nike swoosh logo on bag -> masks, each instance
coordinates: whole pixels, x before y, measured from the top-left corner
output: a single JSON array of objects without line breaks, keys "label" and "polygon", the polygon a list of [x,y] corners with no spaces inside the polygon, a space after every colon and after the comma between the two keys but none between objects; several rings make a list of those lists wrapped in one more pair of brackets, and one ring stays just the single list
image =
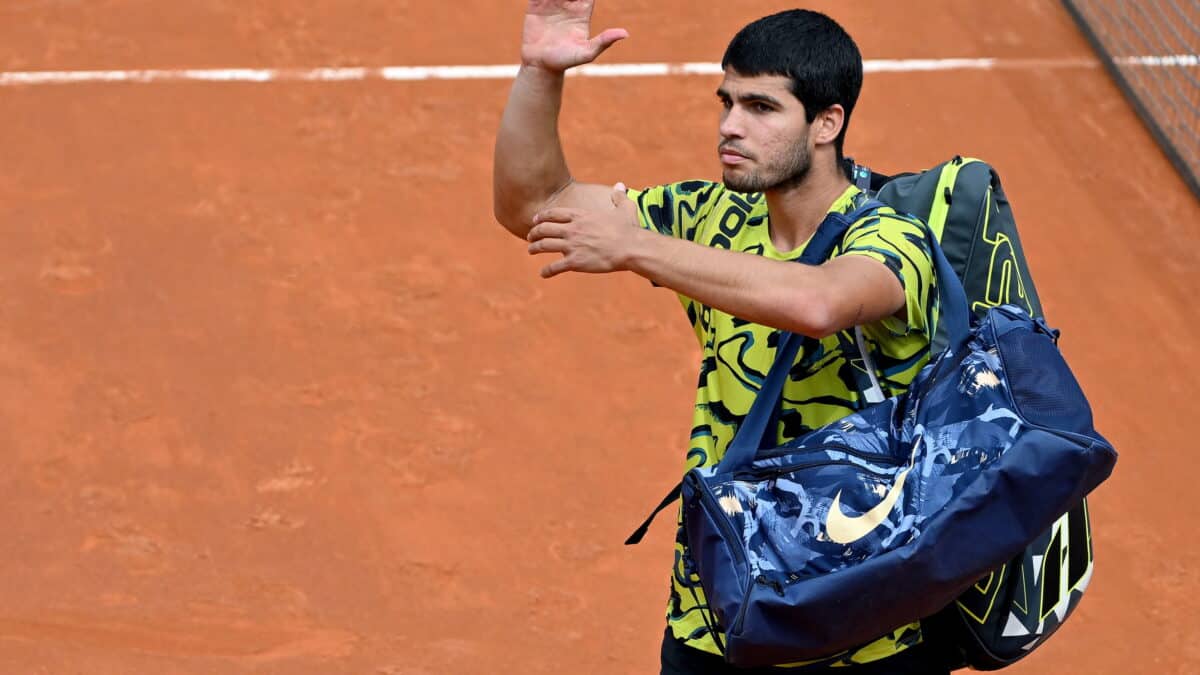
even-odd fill
[{"label": "nike swoosh logo on bag", "polygon": [[840,499],[841,491],[836,494],[829,511],[826,521],[826,531],[830,539],[836,543],[848,544],[863,538],[884,521],[900,497],[906,477],[911,468],[910,466],[898,475],[894,484],[881,502],[873,508],[859,516],[853,517],[845,515],[841,509]]}]

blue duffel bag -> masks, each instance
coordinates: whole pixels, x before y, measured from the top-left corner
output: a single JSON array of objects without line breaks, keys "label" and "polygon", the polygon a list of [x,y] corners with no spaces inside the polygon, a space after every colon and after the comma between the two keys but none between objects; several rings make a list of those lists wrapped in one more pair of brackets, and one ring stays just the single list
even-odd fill
[{"label": "blue duffel bag", "polygon": [[[938,322],[948,343],[915,378],[906,395],[887,399],[776,448],[776,416],[784,383],[804,337],[783,332],[774,363],[752,407],[718,466],[689,470],[682,483],[683,521],[692,556],[683,564],[698,575],[707,597],[713,633],[728,662],[745,668],[816,659],[875,639],[900,625],[933,615],[994,569],[1004,565],[1111,474],[1116,458],[1114,448],[1094,429],[1089,404],[1058,349],[1056,332],[1013,305],[995,307],[973,322],[960,281],[930,233],[940,308]],[[829,252],[853,218],[828,219],[812,240]]]}]

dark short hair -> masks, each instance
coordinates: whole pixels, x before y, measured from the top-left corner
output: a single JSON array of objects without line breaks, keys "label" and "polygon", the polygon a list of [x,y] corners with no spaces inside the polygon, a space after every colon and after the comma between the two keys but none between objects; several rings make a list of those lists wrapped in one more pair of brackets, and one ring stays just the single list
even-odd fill
[{"label": "dark short hair", "polygon": [[809,124],[822,112],[837,103],[845,109],[844,125],[835,142],[838,159],[842,158],[842,150],[851,115],[862,86],[863,70],[861,53],[853,40],[841,26],[824,14],[810,10],[794,9],[764,17],[746,26],[737,33],[729,45],[722,59],[722,66],[744,76],[773,75],[788,76],[792,82],[792,92],[803,105]]}]

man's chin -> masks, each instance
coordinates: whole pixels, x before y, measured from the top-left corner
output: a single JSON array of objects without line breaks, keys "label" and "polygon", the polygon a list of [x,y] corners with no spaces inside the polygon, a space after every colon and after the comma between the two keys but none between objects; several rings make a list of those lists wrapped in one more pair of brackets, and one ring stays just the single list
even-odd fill
[{"label": "man's chin", "polygon": [[731,176],[729,172],[724,172],[722,177],[724,186],[729,190],[741,193],[753,193],[762,191],[762,187],[752,177],[742,176]]}]

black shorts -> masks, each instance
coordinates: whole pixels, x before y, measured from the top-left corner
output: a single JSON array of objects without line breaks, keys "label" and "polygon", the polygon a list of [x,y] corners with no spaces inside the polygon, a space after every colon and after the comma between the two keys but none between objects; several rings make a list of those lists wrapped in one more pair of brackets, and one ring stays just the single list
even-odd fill
[{"label": "black shorts", "polygon": [[743,669],[727,664],[722,657],[687,646],[682,641],[675,638],[668,626],[664,635],[661,653],[661,675],[784,675],[789,673],[845,675],[947,675],[950,671],[925,643],[911,647],[889,658],[863,665],[815,670],[788,668],[763,668]]}]

